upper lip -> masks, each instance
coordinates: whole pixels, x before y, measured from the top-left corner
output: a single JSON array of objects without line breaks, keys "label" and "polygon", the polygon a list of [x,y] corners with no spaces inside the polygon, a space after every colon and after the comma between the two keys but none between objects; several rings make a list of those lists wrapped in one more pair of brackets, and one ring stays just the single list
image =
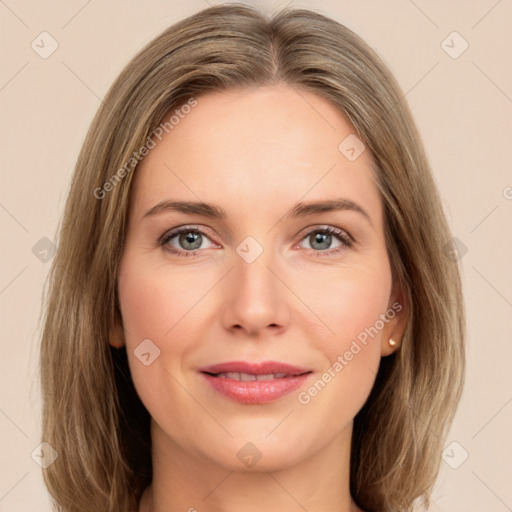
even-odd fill
[{"label": "upper lip", "polygon": [[295,376],[310,372],[310,369],[292,365],[286,363],[273,361],[265,361],[258,363],[243,361],[232,361],[211,365],[200,369],[201,372],[212,374],[227,373],[231,372],[236,373],[243,373],[257,375],[262,375],[278,373],[284,373],[290,376]]}]

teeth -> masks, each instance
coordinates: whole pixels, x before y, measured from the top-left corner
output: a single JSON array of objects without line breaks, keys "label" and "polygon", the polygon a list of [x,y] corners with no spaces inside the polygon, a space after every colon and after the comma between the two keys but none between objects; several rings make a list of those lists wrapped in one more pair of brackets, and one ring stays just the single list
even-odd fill
[{"label": "teeth", "polygon": [[269,380],[271,380],[278,377],[275,376],[278,374],[265,374],[263,375],[258,375],[257,378],[258,381]]},{"label": "teeth", "polygon": [[218,377],[223,378],[227,378],[242,381],[260,381],[285,378],[288,374],[280,372],[272,374],[257,375],[244,373],[230,372],[226,372],[215,375]]}]

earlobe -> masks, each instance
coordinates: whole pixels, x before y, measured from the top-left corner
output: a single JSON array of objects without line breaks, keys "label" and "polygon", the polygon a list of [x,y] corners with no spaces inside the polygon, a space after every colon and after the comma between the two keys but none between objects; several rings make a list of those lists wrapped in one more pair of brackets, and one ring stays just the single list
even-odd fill
[{"label": "earlobe", "polygon": [[382,342],[381,356],[386,356],[390,355],[396,351],[397,351],[401,344],[396,338],[391,338],[387,339],[383,339]]},{"label": "earlobe", "polygon": [[393,294],[394,300],[392,300],[388,312],[393,312],[393,318],[389,320],[388,328],[382,332],[381,345],[381,356],[387,356],[397,351],[401,346],[403,337],[406,327],[408,315],[408,303],[403,288],[400,288],[396,294]]}]

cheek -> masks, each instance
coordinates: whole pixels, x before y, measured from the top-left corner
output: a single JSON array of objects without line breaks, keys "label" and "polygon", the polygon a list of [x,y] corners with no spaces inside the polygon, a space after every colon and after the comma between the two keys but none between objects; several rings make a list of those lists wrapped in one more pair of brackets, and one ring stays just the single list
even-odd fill
[{"label": "cheek", "polygon": [[[323,354],[323,367],[319,375],[320,381],[304,394],[302,404],[313,398],[323,411],[331,410],[334,403],[336,409],[345,412],[347,420],[355,415],[362,406],[372,387],[380,364],[382,328],[386,325],[381,315],[385,315],[391,290],[391,272],[386,259],[384,264],[379,263],[364,270],[348,269],[338,269],[336,277],[319,283],[313,288],[314,280],[309,282],[303,281],[302,287],[304,300],[323,322],[314,327],[318,335],[310,337],[315,341],[317,350]],[[325,332],[324,336],[318,336],[319,329]]]},{"label": "cheek", "polygon": [[[189,303],[183,298],[187,291],[187,287],[179,281],[179,276],[173,276],[174,280],[157,272],[151,263],[128,252],[124,255],[120,266],[118,286],[120,307],[123,320],[126,348],[131,372],[134,383],[140,394],[150,390],[157,376],[158,370],[161,366],[162,356],[166,354],[171,347],[178,355],[181,349],[179,344],[169,344],[163,347],[163,341],[171,337],[173,333],[173,328],[185,314],[183,303]],[[151,362],[146,367],[142,353],[149,353],[145,362]]]},{"label": "cheek", "polygon": [[370,346],[370,340],[374,341],[373,346],[378,348],[382,326],[378,316],[385,312],[389,298],[389,289],[387,281],[379,276],[367,276],[369,279],[357,279],[352,282],[348,280],[334,290],[332,296],[337,298],[330,307],[328,320],[333,324],[333,329],[336,333],[337,345],[345,349],[349,341],[357,340],[362,347]]},{"label": "cheek", "polygon": [[[335,347],[342,350],[347,343],[359,336],[364,340],[364,334],[369,330],[374,334],[373,338],[379,337],[382,324],[379,320],[379,315],[384,314],[388,305],[391,289],[391,272],[386,260],[366,269],[349,268],[341,268],[319,280],[317,276],[312,276],[303,275],[300,284],[300,296],[314,314],[311,318],[321,321],[321,325],[326,335],[318,338],[327,347]],[[378,335],[372,328],[377,324]]]},{"label": "cheek", "polygon": [[[125,252],[120,264],[118,285],[119,299],[123,322],[127,354],[131,373],[134,384],[145,404],[149,406],[160,393],[156,390],[162,390],[164,386],[173,386],[174,380],[169,376],[182,373],[191,352],[197,349],[204,337],[198,334],[206,324],[202,317],[210,314],[211,310],[205,297],[208,291],[213,288],[218,278],[215,274],[204,270],[197,271],[201,278],[176,268],[172,270],[167,266],[157,265],[135,249]],[[145,366],[136,356],[141,353],[142,342],[158,355],[151,364]],[[144,340],[149,340],[156,346],[156,350]],[[172,390],[171,396],[176,396],[176,390]]]},{"label": "cheek", "polygon": [[164,271],[155,267],[153,263],[146,261],[142,258],[126,256],[121,265],[119,276],[119,297],[127,345],[133,346],[147,338],[157,340],[161,343],[173,337],[174,333],[180,328],[180,324],[186,323],[186,317],[192,307],[204,293],[204,282],[201,287],[191,285],[190,277],[185,273]]}]

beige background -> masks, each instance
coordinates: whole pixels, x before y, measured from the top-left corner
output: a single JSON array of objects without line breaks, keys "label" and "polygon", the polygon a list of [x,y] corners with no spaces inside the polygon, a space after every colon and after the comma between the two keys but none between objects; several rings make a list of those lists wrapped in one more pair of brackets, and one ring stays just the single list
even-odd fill
[{"label": "beige background", "polygon": [[[503,512],[512,509],[512,384],[512,341],[509,328],[512,310],[511,234],[512,198],[511,150],[512,88],[512,0],[441,1],[413,0],[386,1],[326,1],[289,3],[293,5],[313,8],[340,21],[358,33],[384,58],[403,88],[425,143],[454,234],[468,248],[462,259],[468,319],[468,376],[462,401],[449,436],[431,511],[462,512]],[[30,455],[40,442],[40,400],[37,376],[38,322],[42,289],[51,261],[43,262],[31,250],[43,236],[54,240],[56,226],[62,211],[74,163],[89,124],[108,87],[131,56],[168,25],[207,6],[206,1],[119,1],[81,0],[45,2],[8,0],[0,2],[2,64],[0,72],[1,152],[0,224],[2,239],[0,278],[1,336],[0,381],[0,511],[50,511],[49,501],[42,483],[41,470]],[[58,42],[58,49],[45,60],[31,48],[32,41],[41,46],[39,34],[45,30]],[[281,6],[285,3],[269,0],[263,6]],[[453,59],[464,47],[464,40],[470,45],[464,53]],[[467,452],[470,456],[455,470]]]}]

